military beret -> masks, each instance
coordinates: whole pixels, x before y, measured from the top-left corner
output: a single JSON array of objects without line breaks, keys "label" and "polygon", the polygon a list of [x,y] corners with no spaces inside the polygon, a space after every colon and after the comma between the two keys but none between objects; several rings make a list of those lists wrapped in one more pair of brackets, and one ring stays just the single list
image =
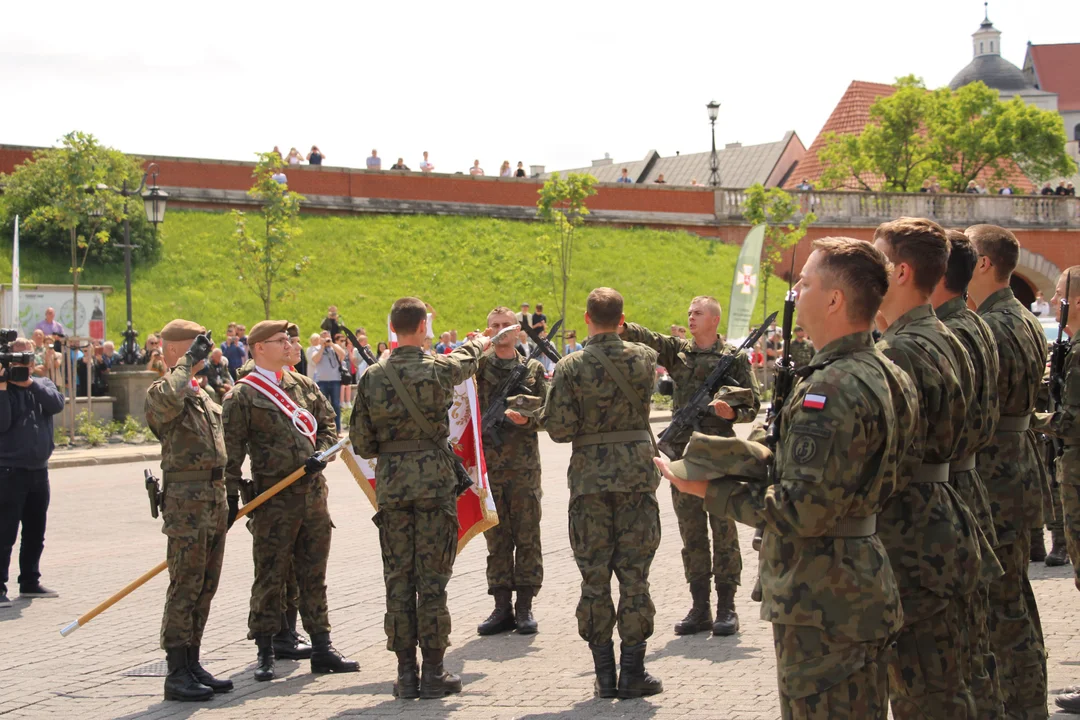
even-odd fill
[{"label": "military beret", "polygon": [[285,320],[264,320],[255,324],[248,333],[248,344],[253,345],[260,342],[264,342],[276,334],[286,332],[290,323]]},{"label": "military beret", "polygon": [[762,444],[741,439],[710,436],[695,432],[688,443],[683,458],[670,464],[671,473],[684,480],[707,480],[722,478],[747,481],[766,480],[768,476],[768,466],[772,459],[772,452]]},{"label": "military beret", "polygon": [[206,332],[205,327],[191,321],[180,319],[175,319],[167,324],[159,334],[162,339],[166,341],[173,342],[192,340],[198,336]]},{"label": "military beret", "polygon": [[298,326],[294,323],[288,323],[286,331],[290,338],[299,338],[299,330]]}]

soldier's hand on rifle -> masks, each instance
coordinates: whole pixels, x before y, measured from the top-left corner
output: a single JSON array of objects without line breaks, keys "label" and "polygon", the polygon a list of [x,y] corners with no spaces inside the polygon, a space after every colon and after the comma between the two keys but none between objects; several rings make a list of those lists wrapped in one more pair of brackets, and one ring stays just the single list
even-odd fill
[{"label": "soldier's hand on rifle", "polygon": [[736,418],[736,414],[729,404],[722,400],[714,400],[710,405],[713,409],[716,415],[727,420],[733,420]]},{"label": "soldier's hand on rifle", "polygon": [[516,411],[512,410],[507,410],[504,415],[516,425],[524,425],[528,422],[528,418]]},{"label": "soldier's hand on rifle", "polygon": [[239,495],[228,495],[227,498],[228,509],[227,526],[230,527],[234,524],[237,515],[239,511]]},{"label": "soldier's hand on rifle", "polygon": [[326,468],[327,462],[321,459],[320,458],[318,452],[309,457],[305,462],[304,468],[307,474],[314,475]]}]

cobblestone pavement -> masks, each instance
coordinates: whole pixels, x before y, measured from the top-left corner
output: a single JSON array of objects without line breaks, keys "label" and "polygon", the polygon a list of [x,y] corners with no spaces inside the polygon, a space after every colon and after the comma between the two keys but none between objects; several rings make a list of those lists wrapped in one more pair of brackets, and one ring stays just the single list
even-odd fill
[{"label": "cobblestone pavement", "polygon": [[[255,683],[250,676],[256,648],[244,638],[251,578],[250,535],[239,526],[229,535],[223,580],[213,606],[202,652],[208,670],[236,681],[236,691],[201,704],[162,702],[162,677],[134,677],[124,674],[164,660],[157,637],[167,577],[159,576],[68,638],[60,638],[59,629],[162,560],[166,540],[148,514],[141,469],[157,462],[54,470],[43,581],[61,593],[60,599],[15,600],[12,608],[0,609],[0,714],[6,718],[157,718],[216,717],[332,718],[358,715],[471,718],[778,718],[771,632],[748,597],[757,563],[750,547],[751,530],[740,528],[745,563],[744,584],[736,598],[743,631],[733,638],[676,637],[671,628],[690,606],[680,560],[680,544],[666,480],[658,490],[664,535],[651,575],[657,630],[649,645],[647,667],[664,682],[665,692],[650,699],[626,701],[592,699],[591,656],[577,635],[574,614],[580,579],[571,555],[566,528],[568,448],[542,438],[545,499],[543,526],[546,585],[535,603],[541,633],[480,638],[474,629],[492,608],[485,586],[483,539],[474,539],[458,559],[449,591],[454,628],[446,665],[464,679],[464,693],[439,701],[397,701],[390,696],[396,658],[384,648],[381,564],[371,507],[340,461],[329,466],[330,504],[336,527],[327,577],[335,646],[362,666],[359,674],[313,676],[304,662],[279,661],[280,678],[271,683]],[[1080,624],[1071,567],[1049,569],[1037,564],[1032,572],[1049,650],[1050,686],[1053,692],[1080,680]]]}]

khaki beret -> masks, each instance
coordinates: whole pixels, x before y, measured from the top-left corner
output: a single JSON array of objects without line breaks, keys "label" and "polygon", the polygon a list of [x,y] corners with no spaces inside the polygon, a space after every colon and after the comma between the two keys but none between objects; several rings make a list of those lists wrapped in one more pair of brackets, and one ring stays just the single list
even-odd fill
[{"label": "khaki beret", "polygon": [[298,326],[294,323],[288,323],[286,331],[288,335],[292,338],[299,338],[299,330]]},{"label": "khaki beret", "polygon": [[191,321],[180,319],[175,319],[167,324],[159,334],[163,341],[176,342],[191,340],[206,332],[205,327]]},{"label": "khaki beret", "polygon": [[255,324],[248,333],[248,344],[253,345],[257,343],[266,341],[277,333],[285,333],[291,323],[285,320],[264,320]]},{"label": "khaki beret", "polygon": [[709,436],[695,432],[690,439],[682,459],[670,463],[671,472],[677,477],[687,480],[708,480],[720,478],[748,481],[767,480],[768,466],[772,459],[773,453],[763,444],[734,438]]}]

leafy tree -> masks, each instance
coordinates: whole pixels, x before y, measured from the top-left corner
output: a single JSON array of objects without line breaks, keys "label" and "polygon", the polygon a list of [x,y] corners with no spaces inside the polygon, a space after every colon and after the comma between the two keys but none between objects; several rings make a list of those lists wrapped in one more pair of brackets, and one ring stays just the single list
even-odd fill
[{"label": "leafy tree", "polygon": [[[15,216],[20,216],[21,241],[27,247],[42,250],[50,256],[58,258],[69,256],[72,228],[76,229],[76,244],[85,262],[106,263],[121,260],[122,251],[118,243],[109,243],[110,238],[123,239],[124,199],[111,192],[88,194],[85,190],[102,183],[119,188],[126,179],[129,188],[138,188],[143,174],[143,160],[100,144],[91,134],[72,132],[62,138],[60,147],[40,150],[34,153],[33,159],[19,166],[9,175],[0,175],[4,190],[0,200],[0,222],[9,235],[12,230]],[[127,207],[136,259],[156,258],[160,250],[160,241],[145,216],[141,199],[132,196]]]},{"label": "leafy tree", "polygon": [[270,319],[272,300],[282,298],[291,293],[284,281],[289,277],[298,277],[309,262],[307,255],[296,259],[290,241],[301,233],[298,215],[303,196],[288,190],[287,185],[274,179],[274,174],[283,171],[284,163],[276,152],[259,153],[254,175],[256,182],[247,194],[262,204],[261,228],[253,231],[249,226],[247,213],[233,210],[235,226],[234,237],[237,249],[235,264],[241,281],[245,281],[263,303],[264,319]]},{"label": "leafy tree", "polygon": [[[584,218],[589,212],[586,203],[587,198],[595,194],[596,178],[589,174],[569,173],[564,179],[556,171],[544,184],[539,192],[540,197],[537,203],[539,217],[545,221],[551,223],[551,233],[539,237],[543,254],[551,271],[552,284],[557,296],[557,303],[563,324],[560,334],[559,348],[565,347],[565,323],[568,285],[570,280],[576,231],[584,222]],[[556,276],[561,284],[561,301],[556,282]]]},{"label": "leafy tree", "polygon": [[826,145],[818,155],[825,169],[820,179],[824,187],[838,187],[852,180],[860,189],[871,191],[879,189],[871,185],[876,174],[882,178],[880,189],[887,191],[912,192],[917,190],[935,167],[935,149],[923,129],[932,99],[921,79],[910,75],[897,80],[895,94],[880,98],[870,107],[870,120],[861,133],[838,135],[834,132],[825,134]]}]

